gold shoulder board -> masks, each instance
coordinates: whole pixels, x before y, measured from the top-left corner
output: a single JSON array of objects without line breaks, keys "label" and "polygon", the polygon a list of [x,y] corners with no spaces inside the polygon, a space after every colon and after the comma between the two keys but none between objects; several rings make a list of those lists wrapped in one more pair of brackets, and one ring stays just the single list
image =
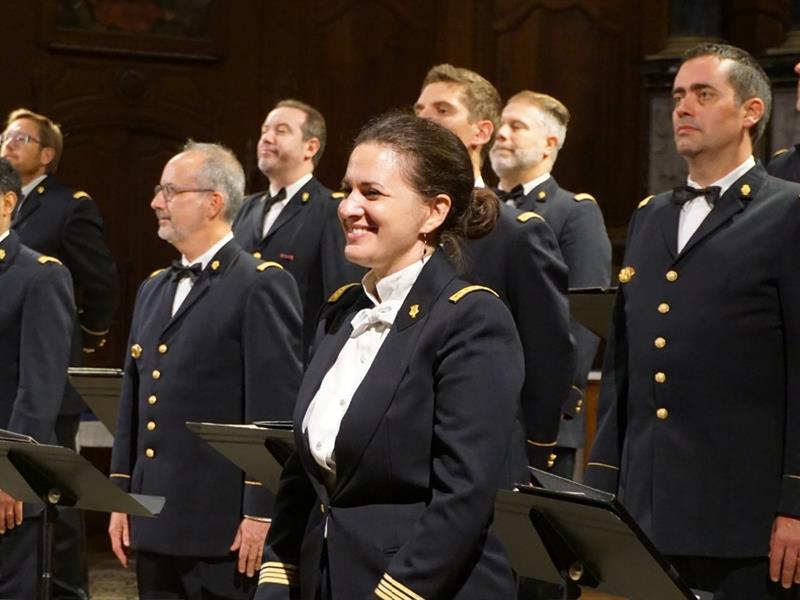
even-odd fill
[{"label": "gold shoulder board", "polygon": [[789,148],[783,148],[778,150],[773,153],[772,157],[776,157],[781,155],[789,151]]},{"label": "gold shoulder board", "polygon": [[517,221],[525,223],[531,219],[535,218],[544,221],[543,217],[537,213],[533,211],[526,211],[517,216]]},{"label": "gold shoulder board", "polygon": [[579,202],[582,201],[590,201],[596,203],[597,203],[596,199],[590,194],[586,193],[580,193],[575,195],[574,196],[574,200]]},{"label": "gold shoulder board", "polygon": [[269,268],[277,268],[281,269],[285,268],[279,263],[274,261],[267,261],[261,263],[256,267],[258,271],[262,272]]},{"label": "gold shoulder board", "polygon": [[653,197],[654,199],[654,195],[650,195],[639,202],[637,208],[642,208],[648,204]]},{"label": "gold shoulder board", "polygon": [[39,264],[42,264],[53,263],[61,265],[63,263],[58,259],[56,258],[51,256],[47,256],[43,255],[44,256],[40,256],[37,260]]},{"label": "gold shoulder board", "polygon": [[456,303],[468,294],[477,291],[485,291],[490,293],[499,298],[499,294],[495,291],[489,287],[480,285],[470,285],[463,288],[455,293],[449,297],[449,302]]},{"label": "gold shoulder board", "polygon": [[334,199],[339,200],[344,198],[345,194],[342,192],[332,192],[331,194],[331,198]]},{"label": "gold shoulder board", "polygon": [[83,199],[86,198],[90,198],[90,195],[84,191],[78,191],[73,194],[73,198],[77,200]]},{"label": "gold shoulder board", "polygon": [[360,285],[360,283],[353,282],[355,283],[350,283],[342,286],[335,291],[331,295],[326,302],[331,303],[331,304],[337,302],[346,291],[352,287]]},{"label": "gold shoulder board", "polygon": [[164,271],[166,270],[165,268],[161,268],[152,272],[148,277],[148,278],[152,278]]}]

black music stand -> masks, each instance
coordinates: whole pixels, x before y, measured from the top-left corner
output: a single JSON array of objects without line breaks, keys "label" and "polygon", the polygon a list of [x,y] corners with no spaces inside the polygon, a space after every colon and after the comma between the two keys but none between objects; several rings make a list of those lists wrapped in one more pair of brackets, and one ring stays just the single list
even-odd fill
[{"label": "black music stand", "polygon": [[512,566],[520,576],[563,585],[565,600],[581,598],[581,585],[632,600],[713,600],[711,593],[692,591],[674,569],[657,550],[614,496],[532,468],[534,480],[562,489],[548,489],[530,486],[519,486],[514,492],[501,490],[496,499],[494,526],[507,548]]},{"label": "black music stand", "polygon": [[42,514],[42,556],[41,581],[39,597],[44,600],[49,600],[52,570],[53,528],[58,515],[57,505],[104,512],[122,512],[136,516],[153,517],[160,513],[165,501],[163,497],[129,494],[122,491],[83,457],[71,450],[60,446],[40,445],[30,438],[0,430],[0,488],[14,498],[21,501],[44,507]]},{"label": "black music stand", "polygon": [[268,491],[277,494],[280,479],[284,464],[294,450],[294,435],[291,422],[281,421],[267,421],[252,425],[236,424],[225,424],[190,422],[186,423],[187,428],[207,442],[218,452],[248,474],[263,484]]},{"label": "black music stand", "polygon": [[69,367],[68,372],[70,381],[100,422],[115,436],[117,424],[119,399],[121,394],[123,370],[114,368],[95,368]]},{"label": "black music stand", "polygon": [[612,313],[616,295],[616,287],[589,287],[587,288],[572,288],[568,290],[568,294],[571,317],[601,338],[606,339],[612,317]]}]

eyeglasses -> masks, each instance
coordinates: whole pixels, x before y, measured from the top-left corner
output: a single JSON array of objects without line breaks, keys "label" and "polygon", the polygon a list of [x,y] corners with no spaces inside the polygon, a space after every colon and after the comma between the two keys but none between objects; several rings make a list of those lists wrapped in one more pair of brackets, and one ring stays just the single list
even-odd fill
[{"label": "eyeglasses", "polygon": [[215,190],[206,188],[200,189],[185,189],[177,188],[171,184],[159,184],[154,187],[154,195],[162,194],[167,202],[171,202],[176,195],[186,193],[209,193],[217,191]]},{"label": "eyeglasses", "polygon": [[0,135],[0,146],[4,147],[10,145],[18,146],[27,144],[33,142],[38,144],[42,144],[42,141],[31,135],[20,133],[4,133]]}]

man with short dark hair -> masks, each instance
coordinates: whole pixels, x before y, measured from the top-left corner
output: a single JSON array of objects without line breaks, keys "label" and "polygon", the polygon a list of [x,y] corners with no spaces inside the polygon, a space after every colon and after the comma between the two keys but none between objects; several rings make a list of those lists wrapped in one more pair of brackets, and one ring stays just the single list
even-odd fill
[{"label": "man with short dark hair", "polygon": [[773,178],[753,159],[753,146],[768,122],[772,101],[769,81],[760,65],[746,51],[722,44],[703,44],[688,51],[674,79],[672,120],[676,147],[689,167],[688,185],[644,199],[633,214],[603,371],[598,432],[585,479],[592,485],[614,492],[660,551],[665,554],[691,587],[714,592],[714,599],[741,600],[796,597],[792,584],[800,580],[800,436],[800,236],[800,185]]},{"label": "man with short dark hair", "polygon": [[[7,160],[0,158],[0,356],[4,365],[0,372],[0,428],[30,436],[42,443],[53,443],[55,439],[55,424],[66,384],[75,309],[69,272],[54,258],[38,254],[20,243],[19,236],[10,229],[12,214],[21,193],[19,176]],[[25,506],[0,490],[0,598],[38,598],[41,509]]]},{"label": "man with short dark hair", "polygon": [[[62,183],[55,175],[63,150],[63,137],[59,126],[46,116],[22,108],[10,112],[0,142],[0,154],[13,165],[21,177],[22,191],[11,225],[22,243],[34,250],[58,258],[69,270],[72,277],[77,305],[70,364],[80,367],[84,354],[93,353],[103,346],[118,303],[119,289],[116,268],[104,238],[102,217],[97,206],[85,191],[76,191]],[[56,524],[53,586],[57,595],[82,599],[88,596],[88,570],[82,514],[66,510]],[[55,429],[58,444],[75,450],[81,411],[85,409],[85,404],[68,380]]]},{"label": "man with short dark hair", "polygon": [[[539,215],[502,205],[500,217],[494,231],[481,239],[470,241],[465,253],[469,278],[493,288],[508,305],[514,317],[525,353],[526,377],[521,396],[521,417],[526,440],[512,446],[520,452],[510,454],[506,484],[529,480],[527,465],[545,469],[554,467],[557,457],[554,451],[563,403],[569,392],[573,369],[573,347],[569,329],[569,313],[567,301],[567,272],[553,232]],[[493,139],[495,123],[499,122],[500,96],[492,84],[475,72],[449,65],[437,65],[429,71],[414,107],[419,116],[436,122],[457,134],[468,149],[476,178],[476,187],[484,186],[480,173],[486,145]]]},{"label": "man with short dark hair", "polygon": [[[767,166],[767,171],[773,176],[796,182],[800,182],[800,144],[797,144],[792,147],[780,149],[774,153]],[[794,65],[794,71],[798,76],[798,83],[796,111],[800,112],[800,61]]]},{"label": "man with short dark hair", "polygon": [[230,223],[241,205],[244,187],[244,170],[230,151],[218,145],[191,142],[166,164],[151,204],[158,221],[158,235],[182,253],[182,260],[153,273],[140,287],[135,306],[125,367],[118,428],[112,455],[111,479],[125,491],[166,496],[166,505],[157,519],[143,519],[114,512],[108,525],[113,551],[125,567],[129,550],[135,549],[140,598],[210,598],[245,599],[252,595],[271,512],[273,497],[184,426],[186,421],[248,423],[257,420],[290,420],[301,376],[301,304],[293,277],[276,262],[257,260],[234,242]]},{"label": "man with short dark hair", "polygon": [[[559,152],[564,144],[570,115],[566,107],[557,99],[549,95],[525,90],[512,96],[502,111],[500,127],[490,153],[492,167],[500,178],[499,187],[508,204],[524,211],[534,211],[543,217],[554,232],[567,267],[570,288],[605,287],[609,285],[611,266],[611,245],[606,231],[602,213],[594,197],[587,193],[576,194],[562,189],[551,174]],[[583,416],[583,399],[589,373],[601,339],[573,319],[571,323],[571,332],[576,341],[576,367],[569,396],[564,404],[556,454],[558,458],[552,472],[567,478],[574,477],[576,452],[585,443],[585,422]]]},{"label": "man with short dark hair", "polygon": [[303,346],[305,355],[312,340],[318,311],[330,294],[343,284],[360,279],[364,271],[344,259],[344,238],[336,212],[341,195],[325,188],[313,175],[326,145],[326,128],[323,116],[311,106],[297,100],[288,99],[278,102],[268,114],[262,126],[257,149],[259,170],[269,179],[269,191],[248,196],[233,225],[234,234],[241,247],[258,258],[275,261],[284,266],[296,279],[303,304]]}]

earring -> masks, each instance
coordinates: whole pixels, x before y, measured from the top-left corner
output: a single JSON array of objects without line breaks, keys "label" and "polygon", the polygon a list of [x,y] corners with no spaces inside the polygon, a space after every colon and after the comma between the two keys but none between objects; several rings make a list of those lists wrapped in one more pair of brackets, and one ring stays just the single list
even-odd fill
[{"label": "earring", "polygon": [[423,251],[421,259],[423,261],[426,256],[427,252],[427,233],[422,232],[422,236],[423,246]]}]

